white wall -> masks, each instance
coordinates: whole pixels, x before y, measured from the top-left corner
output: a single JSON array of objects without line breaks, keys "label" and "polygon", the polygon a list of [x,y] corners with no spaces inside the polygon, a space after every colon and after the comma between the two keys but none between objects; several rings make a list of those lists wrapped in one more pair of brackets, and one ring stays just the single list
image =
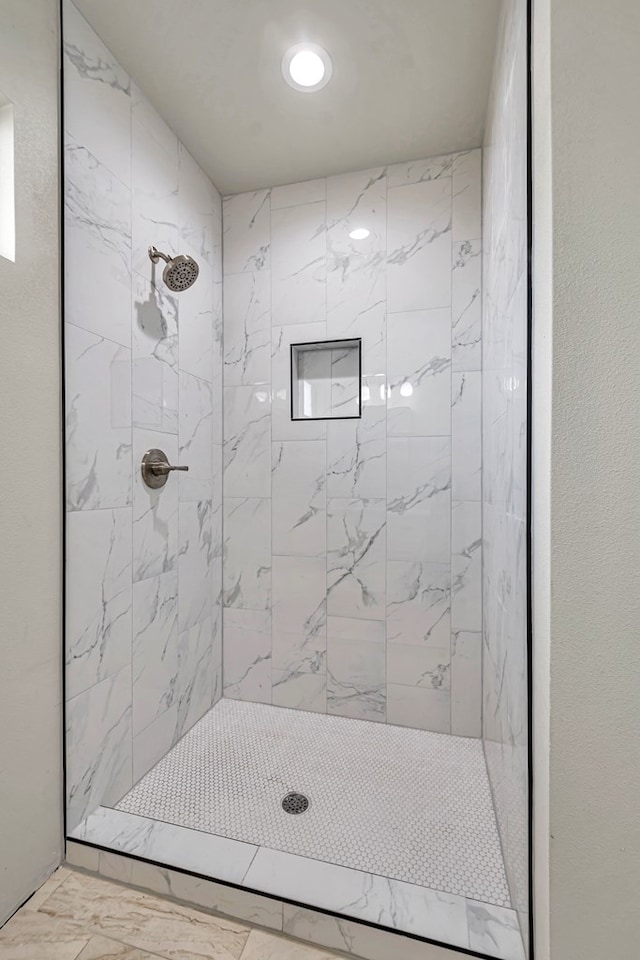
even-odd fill
[{"label": "white wall", "polygon": [[[540,563],[536,568],[536,768],[541,785],[545,772],[545,643],[547,610],[550,627],[549,827],[544,835],[544,803],[538,804],[537,863],[541,872],[549,859],[550,895],[550,953],[546,942],[544,896],[539,901],[539,957],[555,960],[628,960],[636,955],[640,938],[640,643],[640,374],[640,118],[636,96],[640,87],[640,6],[634,0],[536,0],[536,18],[543,44],[546,17],[550,28],[550,95],[543,61],[536,57],[536,175],[543,212],[553,191],[553,209],[549,232],[536,234],[536,325],[542,323],[533,369],[548,370],[549,291],[553,308],[551,433],[543,435],[550,408],[538,379],[536,440],[544,457],[547,443],[551,451],[550,528],[536,524],[536,550],[550,558],[550,593]],[[551,246],[553,258],[550,292],[548,270]],[[549,132],[551,136],[551,180],[548,163]]]},{"label": "white wall", "polygon": [[[467,736],[480,736],[481,688],[481,450],[480,429],[481,367],[481,150],[371,169],[224,199],[225,424],[224,684],[226,696]],[[290,421],[290,343],[362,337],[363,419]],[[371,231],[364,241],[348,237],[356,226]]]},{"label": "white wall", "polygon": [[58,247],[58,21],[56,0],[2,0],[0,7],[0,92],[15,104],[15,173],[17,238],[15,263],[0,257],[0,319],[3,345],[0,354],[0,443],[3,459],[0,523],[3,544],[0,553],[0,813],[0,924],[60,862],[62,846],[61,673],[61,461]]},{"label": "white wall", "polygon": [[[221,694],[221,553],[222,391],[221,302],[222,290],[221,199],[213,185],[71,2],[64,3],[65,193],[65,330],[67,481],[67,760],[70,831],[99,803],[115,804],[211,706]],[[163,263],[153,266],[146,250],[151,243],[167,254],[188,253],[199,262],[200,272],[193,287],[176,295],[162,280]],[[190,472],[171,475],[163,489],[152,491],[141,480],[139,463],[149,448],[163,448],[172,463],[188,464]]]}]

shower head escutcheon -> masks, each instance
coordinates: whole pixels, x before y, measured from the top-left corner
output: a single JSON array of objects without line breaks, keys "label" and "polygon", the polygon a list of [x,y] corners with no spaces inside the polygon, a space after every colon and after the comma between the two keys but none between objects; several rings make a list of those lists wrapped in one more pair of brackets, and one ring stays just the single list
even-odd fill
[{"label": "shower head escutcheon", "polygon": [[199,265],[190,255],[178,255],[170,257],[159,251],[153,246],[149,246],[148,251],[151,261],[155,264],[161,259],[165,261],[166,265],[163,272],[163,280],[170,290],[177,292],[183,291],[192,286],[199,274]]}]

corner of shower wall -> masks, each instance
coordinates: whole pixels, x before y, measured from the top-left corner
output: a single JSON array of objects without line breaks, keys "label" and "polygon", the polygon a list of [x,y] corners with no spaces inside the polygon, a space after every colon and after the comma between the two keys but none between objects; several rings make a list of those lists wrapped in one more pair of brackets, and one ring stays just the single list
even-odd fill
[{"label": "corner of shower wall", "polygon": [[[64,0],[65,333],[67,532],[66,601],[66,693],[68,824],[69,832],[99,804],[114,804],[221,696],[222,629],[220,600],[222,580],[222,254],[221,199],[214,186],[70,1]],[[169,253],[188,253],[199,262],[200,274],[193,288],[176,295],[170,292],[146,255],[150,243]],[[151,491],[142,483],[139,466],[144,451],[154,446],[165,450],[171,463],[188,463],[190,473],[171,476],[163,489]]]},{"label": "corner of shower wall", "polygon": [[[224,198],[224,693],[227,697],[473,737],[481,736],[481,149],[239,194]],[[290,344],[359,337],[362,341],[362,418],[348,420],[292,421],[290,411]],[[351,239],[348,232],[365,223],[370,232],[364,242]]]},{"label": "corner of shower wall", "polygon": [[484,148],[483,191],[484,256],[483,261],[483,526],[484,544],[483,593],[483,742],[512,903],[518,913],[525,946],[529,937],[528,762],[527,605],[527,348],[528,326],[527,171],[527,0],[504,3],[498,34]]}]

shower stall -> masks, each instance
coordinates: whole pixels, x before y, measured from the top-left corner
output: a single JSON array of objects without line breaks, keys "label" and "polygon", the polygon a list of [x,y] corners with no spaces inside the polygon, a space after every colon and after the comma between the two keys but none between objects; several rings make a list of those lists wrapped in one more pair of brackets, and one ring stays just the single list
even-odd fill
[{"label": "shower stall", "polygon": [[454,950],[501,960],[523,960],[530,952],[528,625],[528,14],[525,0],[486,4],[495,37],[483,136],[439,155],[406,158],[223,196],[155,107],[124,41],[102,37],[98,3],[64,0],[63,18],[66,473],[66,745],[68,860],[77,866],[370,960],[450,956]]}]

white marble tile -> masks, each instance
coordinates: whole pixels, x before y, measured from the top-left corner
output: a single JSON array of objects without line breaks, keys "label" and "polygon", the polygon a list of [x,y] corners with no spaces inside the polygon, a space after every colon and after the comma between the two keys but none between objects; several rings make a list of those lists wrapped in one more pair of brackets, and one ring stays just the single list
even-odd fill
[{"label": "white marble tile", "polygon": [[176,567],[178,552],[178,486],[175,475],[171,475],[163,488],[151,489],[143,482],[140,472],[140,464],[145,451],[155,448],[163,450],[171,463],[176,463],[178,456],[178,437],[151,431],[134,429],[133,433],[134,445],[133,556],[133,580],[137,581],[164,573]]},{"label": "white marble tile", "polygon": [[67,323],[65,340],[66,376],[67,505],[70,510],[92,509],[125,506],[131,504],[131,350]]},{"label": "white marble tile", "polygon": [[[327,243],[328,255],[331,260],[342,260],[346,268],[350,257],[361,258],[379,254],[381,260],[386,248],[387,210],[387,191],[386,168],[379,167],[331,177],[327,179]],[[363,228],[369,231],[368,237],[359,240],[353,239],[348,234],[354,230]]]},{"label": "white marble tile", "polygon": [[325,321],[326,315],[326,210],[324,201],[310,204],[303,204],[273,211],[271,215],[272,316],[273,325],[299,324]]},{"label": "white marble tile", "polygon": [[454,371],[465,370],[482,370],[482,311],[481,288],[482,261],[481,254],[481,241],[477,239],[453,242],[452,294],[452,365]]},{"label": "white marble tile", "polygon": [[133,706],[133,729],[134,737],[168,709],[175,701],[178,666],[178,640],[177,619],[178,597],[178,573],[174,570],[162,575],[137,582],[133,586],[132,700]]},{"label": "white marble tile", "polygon": [[361,386],[360,382],[361,356],[360,344],[355,344],[348,341],[338,342],[336,346],[331,349],[331,365],[330,369],[331,379],[331,400],[330,417],[361,417]]},{"label": "white marble tile", "polygon": [[481,180],[482,152],[480,148],[460,153],[455,156],[453,166],[453,192],[452,203],[453,225],[453,240],[459,240],[476,239],[481,237],[481,215]]},{"label": "white marble tile", "polygon": [[77,143],[67,134],[65,150],[65,317],[68,322],[127,347],[131,347],[131,190],[123,184],[81,144]]},{"label": "white marble tile", "polygon": [[389,189],[388,206],[387,295],[389,312],[401,312],[447,306],[451,305],[451,179],[446,178]]},{"label": "white marble tile", "polygon": [[387,445],[387,553],[390,560],[411,560],[449,563],[450,555],[451,450],[449,437],[421,438],[389,438]]},{"label": "white marble tile", "polygon": [[322,178],[275,187],[271,188],[271,209],[273,210],[325,200],[327,180]]},{"label": "white marble tile", "polygon": [[272,703],[277,706],[313,712],[325,713],[327,700],[326,691],[326,673],[311,673],[291,671],[282,671],[272,670]]},{"label": "white marble tile", "polygon": [[388,683],[387,688],[387,722],[393,724],[442,733],[450,734],[450,691],[441,688],[404,686]]},{"label": "white marble tile", "polygon": [[468,934],[466,917],[466,903],[464,898],[322,862],[263,848],[257,853],[244,879],[245,885],[288,898],[294,889],[296,899],[343,915],[393,928],[397,927],[407,932],[464,947],[468,946]]},{"label": "white marble tile", "polygon": [[[207,874],[214,872],[218,879],[234,883],[241,882],[257,850],[254,846],[222,837],[139,816],[101,806],[73,833],[74,838],[108,847],[117,852],[131,854],[141,858],[174,864],[177,868]],[[137,874],[132,874],[132,883],[136,882]]]},{"label": "white marble tile", "polygon": [[67,757],[67,821],[69,830],[73,831],[84,818],[101,803],[110,804],[118,802],[133,785],[131,723],[131,669],[128,664],[118,673],[100,682],[67,702],[66,715]]},{"label": "white marble tile", "polygon": [[213,260],[215,241],[213,207],[213,196],[215,189],[208,177],[191,156],[183,144],[178,142],[178,190],[179,212],[179,234],[181,248],[199,261],[201,268],[203,262],[211,264]]},{"label": "white marble tile", "polygon": [[212,705],[214,692],[215,650],[215,626],[213,618],[209,618],[183,632],[178,636],[176,700],[178,707],[178,736],[182,736],[197,722]]},{"label": "white marble tile", "polygon": [[66,697],[71,698],[104,679],[117,673],[131,661],[131,610],[132,540],[130,507],[113,510],[79,511],[68,513],[66,518],[67,552],[66,659]]},{"label": "white marble tile", "polygon": [[195,501],[179,504],[179,554],[178,561],[179,583],[178,627],[179,633],[210,617],[212,612],[211,574],[212,552],[212,509],[210,501]]},{"label": "white marble tile", "polygon": [[271,492],[271,411],[270,392],[268,387],[240,386],[224,388],[224,482],[226,492],[235,497],[269,497]]},{"label": "white marble tile", "polygon": [[179,381],[179,464],[189,466],[188,472],[176,474],[179,485],[179,497],[181,501],[211,499],[213,487],[212,480],[213,455],[212,444],[212,392],[211,383],[180,371]]},{"label": "white marble tile", "polygon": [[177,704],[174,704],[162,713],[147,726],[133,737],[133,779],[135,783],[141,778],[165,756],[178,739],[177,718]]},{"label": "white marble tile", "polygon": [[213,269],[205,262],[200,262],[200,273],[194,285],[179,294],[179,369],[206,381],[212,381],[214,374],[214,325],[213,302],[214,292]]},{"label": "white marble tile", "polygon": [[[132,860],[130,884],[167,896],[174,900],[182,901],[210,910],[276,930],[282,930],[282,905],[279,901],[270,899],[239,888],[232,887],[148,863]],[[246,852],[241,850],[240,863],[244,863]],[[218,877],[217,867],[209,867],[207,872],[214,872]],[[247,847],[247,844],[237,844],[238,848]],[[210,837],[211,840],[221,840],[225,838]],[[238,842],[232,841],[225,841],[230,844]]]},{"label": "white marble tile", "polygon": [[321,341],[326,339],[326,323],[277,325],[272,328],[272,366],[272,395],[273,399],[272,422],[272,440],[311,440],[324,439],[328,430],[325,421],[291,421],[291,344]]},{"label": "white marble tile", "polygon": [[451,658],[449,644],[438,646],[429,643],[422,645],[398,642],[389,643],[387,654],[387,681],[392,684],[446,690],[450,690]]},{"label": "white marble tile", "polygon": [[226,608],[223,615],[223,629],[224,633],[223,658],[224,696],[233,699],[250,700],[256,702],[271,703],[271,616],[268,610],[260,611]]},{"label": "white marble tile", "polygon": [[451,177],[455,155],[451,154],[436,157],[394,164],[387,167],[387,176],[389,188],[444,178]]},{"label": "white marble tile", "polygon": [[450,563],[429,563],[398,561],[388,561],[387,566],[387,643],[427,645],[439,648],[448,647],[450,636]]},{"label": "white marble tile", "polygon": [[150,244],[171,257],[179,252],[178,209],[178,139],[139,89],[134,84],[132,91],[131,141],[132,145],[132,269],[159,287],[163,285],[162,276],[165,264],[161,261],[154,265],[147,254]]},{"label": "white marble tile", "polygon": [[482,732],[482,637],[481,632],[453,631],[451,642],[451,731],[453,735],[467,737],[480,737]]},{"label": "white marble tile", "polygon": [[332,497],[384,498],[386,494],[386,432],[387,414],[385,400],[379,394],[380,378],[368,378],[363,381],[362,394],[362,417],[357,420],[338,420],[327,423],[327,496]]},{"label": "white marble tile", "polygon": [[70,864],[87,870],[97,872],[99,867],[99,861],[100,851],[94,848],[67,839],[66,844],[66,852],[65,861]]},{"label": "white marble tile", "polygon": [[293,634],[310,638],[326,635],[326,561],[324,557],[319,558],[274,556],[272,575],[273,601],[273,637],[280,633]]},{"label": "white marble tile", "polygon": [[267,499],[254,499],[224,498],[224,523],[223,601],[226,607],[260,610],[269,609],[271,604],[271,501]]},{"label": "white marble tile", "polygon": [[272,521],[273,553],[281,555],[324,556],[326,552],[327,518],[326,506],[326,441],[291,441],[272,443]]},{"label": "white marble tile", "polygon": [[387,270],[383,252],[375,252],[369,255],[352,253],[330,252],[327,261],[327,336],[333,339],[361,337],[362,341],[362,377],[383,376],[386,370],[386,310]]},{"label": "white marble tile", "polygon": [[223,222],[224,274],[228,275],[247,271],[251,272],[270,268],[270,196],[268,190],[262,190],[223,198]]},{"label": "white marble tile", "polygon": [[284,675],[311,674],[326,675],[326,656],[327,638],[322,634],[313,634],[309,636],[302,633],[295,634],[279,631],[273,636],[272,659],[273,668]]},{"label": "white marble tile", "polygon": [[179,390],[178,367],[178,303],[164,285],[155,286],[147,279],[135,274],[133,280],[132,347],[133,351],[132,384],[133,423],[135,427],[151,429],[174,434],[178,433],[178,402]]},{"label": "white marble tile", "polygon": [[285,903],[284,908],[284,932],[305,941],[317,944],[370,960],[388,960],[392,956],[407,960],[451,960],[449,952],[437,947],[428,947],[424,942],[401,937],[397,934],[378,929],[341,917],[333,916]]},{"label": "white marble tile", "polygon": [[482,462],[481,411],[482,373],[476,372],[453,373],[452,384],[451,438],[452,500],[464,500],[474,501],[481,500]]},{"label": "white marble tile", "polygon": [[481,631],[482,626],[482,508],[479,502],[454,502],[452,504],[452,584],[451,621],[453,630]]},{"label": "white marble tile", "polygon": [[64,83],[65,129],[76,141],[84,146],[126,186],[131,185],[131,154],[130,145],[131,85],[129,77],[79,12],[73,3],[68,0],[64,5]]},{"label": "white marble tile", "polygon": [[385,504],[384,500],[330,499],[328,505],[327,544],[327,610],[331,616],[361,618],[379,620],[384,618],[385,604],[385,531],[386,523]]},{"label": "white marble tile", "polygon": [[[327,632],[327,713],[367,720],[385,721],[386,693],[384,622],[372,621],[368,632],[356,621],[339,618],[329,617]],[[338,636],[334,635],[332,628],[337,621]],[[349,624],[355,624],[354,629],[349,629]]]},{"label": "white marble tile", "polygon": [[224,381],[226,386],[268,384],[271,379],[271,290],[270,271],[264,271],[232,274],[225,279],[224,290]]},{"label": "white marble tile", "polygon": [[449,307],[431,310],[389,315],[387,319],[387,436],[445,436],[451,433],[451,313]]},{"label": "white marble tile", "polygon": [[517,917],[515,911],[469,900],[467,906],[470,948],[486,955],[504,960],[524,960],[525,955]]}]

